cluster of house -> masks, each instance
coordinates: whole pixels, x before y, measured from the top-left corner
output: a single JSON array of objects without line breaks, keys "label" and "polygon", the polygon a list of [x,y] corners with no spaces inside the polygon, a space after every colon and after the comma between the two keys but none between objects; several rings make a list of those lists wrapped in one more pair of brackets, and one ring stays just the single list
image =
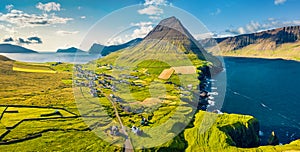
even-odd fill
[{"label": "cluster of house", "polygon": [[81,65],[75,65],[76,77],[81,79],[81,81],[77,79],[74,81],[76,86],[84,86],[89,88],[90,90],[90,94],[94,97],[98,97],[101,92],[100,90],[97,90],[95,80],[97,80],[99,77],[99,75],[94,73],[93,71],[89,70],[84,70]]},{"label": "cluster of house", "polygon": [[[75,79],[75,85],[80,86],[89,87],[90,91],[90,94],[94,97],[98,97],[101,92],[101,91],[97,89],[97,87],[107,89],[109,89],[116,93],[118,87],[114,84],[124,84],[134,86],[143,87],[143,85],[141,84],[136,83],[132,82],[129,82],[128,79],[135,79],[133,80],[139,79],[139,77],[131,75],[125,74],[121,74],[118,76],[122,79],[117,79],[111,75],[103,73],[99,74],[95,73],[94,71],[88,70],[83,69],[82,65],[75,65],[75,69],[76,73],[75,76],[80,79]],[[113,96],[115,97],[113,99],[117,102],[123,101],[118,97]],[[111,69],[115,68],[111,65],[104,65],[110,69]],[[98,85],[95,83],[98,82]]]},{"label": "cluster of house", "polygon": [[138,78],[140,77],[131,75],[125,74],[120,74],[119,76],[120,78],[129,79],[140,79]]}]

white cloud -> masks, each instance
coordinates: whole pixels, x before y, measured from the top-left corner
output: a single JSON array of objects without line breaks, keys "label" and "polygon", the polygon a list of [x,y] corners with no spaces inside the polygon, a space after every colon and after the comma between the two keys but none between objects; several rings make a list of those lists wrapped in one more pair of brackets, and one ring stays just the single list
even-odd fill
[{"label": "white cloud", "polygon": [[160,20],[163,19],[159,16],[149,16],[149,19],[156,20]]},{"label": "white cloud", "polygon": [[29,14],[22,12],[24,11],[16,10],[11,10],[9,13],[5,14],[0,13],[0,21],[2,21],[17,25],[20,27],[26,27],[41,26],[45,26],[55,24],[65,24],[69,21],[74,20],[71,18],[65,18],[57,16],[54,14],[49,15],[47,14],[37,15],[39,14]]},{"label": "white cloud", "polygon": [[151,22],[141,22],[137,23],[131,23],[130,25],[135,27],[135,28],[131,34],[128,33],[128,34],[121,36],[117,36],[108,40],[106,43],[106,45],[115,45],[122,44],[130,40],[138,38],[142,38],[146,36],[153,28],[153,23]]},{"label": "white cloud", "polygon": [[138,10],[139,15],[140,14],[153,15],[158,15],[163,14],[163,10],[157,7],[157,6],[150,5],[145,8],[140,10]]},{"label": "white cloud", "polygon": [[205,39],[215,37],[217,37],[217,34],[210,32],[206,32],[208,33],[194,34],[193,33],[193,37],[197,40]]},{"label": "white cloud", "polygon": [[153,23],[151,22],[141,22],[137,23],[131,23],[132,26],[136,26],[137,27],[130,36],[131,39],[140,38],[144,37],[153,29],[153,25],[152,27]]},{"label": "white cloud", "polygon": [[288,0],[275,0],[274,3],[276,5],[283,4]]},{"label": "white cloud", "polygon": [[246,30],[242,27],[239,27],[237,30],[239,34],[246,34]]},{"label": "white cloud", "polygon": [[148,15],[149,19],[154,20],[159,20],[161,19],[161,15],[165,12],[164,11],[161,6],[163,5],[165,6],[169,5],[171,6],[173,5],[166,0],[145,0],[143,4],[145,6],[142,9],[138,10],[138,13],[144,15]]},{"label": "white cloud", "polygon": [[260,30],[262,26],[261,27],[260,23],[252,21],[247,25],[246,26],[246,27],[249,33],[250,31],[252,33],[257,31]]},{"label": "white cloud", "polygon": [[5,25],[7,26],[0,24],[0,30],[7,32],[11,34],[12,34],[16,33],[15,28],[9,25]]},{"label": "white cloud", "polygon": [[217,10],[216,11],[211,13],[210,15],[215,16],[221,13],[221,9],[217,8]]},{"label": "white cloud", "polygon": [[152,25],[154,23],[150,22],[141,22],[137,23],[131,23],[131,26],[138,26],[139,27]]},{"label": "white cloud", "polygon": [[230,33],[234,35],[246,34],[247,32],[245,28],[244,27],[240,27],[236,29],[228,29],[224,32]]},{"label": "white cloud", "polygon": [[107,43],[105,44],[108,45],[114,45],[123,44],[125,42],[122,38],[118,36],[119,37],[116,37],[109,39]]},{"label": "white cloud", "polygon": [[300,20],[285,21],[279,20],[272,18],[268,18],[265,22],[261,23],[253,21],[252,21],[243,27],[240,27],[236,29],[228,29],[224,32],[230,33],[236,35],[249,33],[253,33],[265,30],[282,27],[289,26],[291,26],[300,25]]},{"label": "white cloud", "polygon": [[61,9],[61,5],[58,3],[53,2],[49,2],[44,4],[40,2],[36,5],[36,9],[37,8],[44,11],[48,12],[53,11],[60,11]]},{"label": "white cloud", "polygon": [[79,18],[83,19],[86,19],[86,16],[82,16]]},{"label": "white cloud", "polygon": [[79,33],[79,31],[66,31],[60,30],[56,32],[56,34],[62,36],[69,35],[73,35]]},{"label": "white cloud", "polygon": [[83,8],[80,6],[78,6],[77,9],[80,10]]},{"label": "white cloud", "polygon": [[5,8],[9,11],[11,11],[13,9],[14,5],[10,4],[8,6],[7,4]]},{"label": "white cloud", "polygon": [[142,26],[139,28],[134,30],[132,35],[130,36],[133,38],[141,38],[147,35],[153,28],[154,27],[150,25],[148,26]]},{"label": "white cloud", "polygon": [[167,5],[167,1],[165,0],[145,0],[144,6],[145,5]]}]

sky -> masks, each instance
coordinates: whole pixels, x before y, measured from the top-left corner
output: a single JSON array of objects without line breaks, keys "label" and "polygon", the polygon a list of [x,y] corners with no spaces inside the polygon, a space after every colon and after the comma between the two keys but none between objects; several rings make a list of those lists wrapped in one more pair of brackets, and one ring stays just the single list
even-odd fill
[{"label": "sky", "polygon": [[143,37],[157,25],[161,19],[171,16],[177,16],[197,40],[209,37],[223,37],[256,32],[279,27],[295,25],[300,25],[300,13],[299,8],[300,4],[300,0],[71,0],[11,0],[0,0],[0,43],[6,43],[18,45],[41,52],[53,52],[60,48],[76,47],[87,51],[93,43],[108,45],[120,44],[135,38]]}]

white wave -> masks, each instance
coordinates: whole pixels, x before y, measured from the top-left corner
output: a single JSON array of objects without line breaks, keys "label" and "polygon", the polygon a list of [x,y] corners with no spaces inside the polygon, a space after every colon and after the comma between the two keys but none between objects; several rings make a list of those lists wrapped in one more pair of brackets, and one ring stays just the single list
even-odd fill
[{"label": "white wave", "polygon": [[279,113],[278,114],[278,115],[285,119],[288,119],[288,117],[286,117],[286,116]]},{"label": "white wave", "polygon": [[213,82],[217,81],[218,80],[212,79],[208,79],[208,81]]},{"label": "white wave", "polygon": [[271,111],[272,109],[266,105],[262,103],[260,103],[262,107],[263,106],[265,108],[266,108]]},{"label": "white wave", "polygon": [[216,110],[218,114],[223,114],[223,112],[221,112],[221,111],[217,109],[218,110]]},{"label": "white wave", "polygon": [[237,92],[233,92],[234,94],[239,95],[239,93]]},{"label": "white wave", "polygon": [[209,96],[208,99],[213,100],[214,100],[214,97],[213,96]]},{"label": "white wave", "polygon": [[209,105],[214,106],[215,105],[215,101],[211,100],[208,100]]},{"label": "white wave", "polygon": [[290,137],[291,138],[293,138],[295,134],[294,132]]},{"label": "white wave", "polygon": [[217,90],[217,87],[211,87],[212,90]]},{"label": "white wave", "polygon": [[212,95],[218,95],[218,92],[210,92],[207,94]]}]

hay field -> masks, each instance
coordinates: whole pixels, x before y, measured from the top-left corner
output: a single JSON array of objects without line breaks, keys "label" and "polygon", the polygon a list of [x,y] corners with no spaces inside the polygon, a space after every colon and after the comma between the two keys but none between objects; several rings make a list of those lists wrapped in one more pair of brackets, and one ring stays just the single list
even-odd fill
[{"label": "hay field", "polygon": [[163,79],[166,80],[170,78],[174,71],[175,70],[171,68],[169,69],[164,69],[158,77],[159,79]]},{"label": "hay field", "polygon": [[196,67],[194,66],[180,66],[178,67],[172,67],[172,68],[175,72],[175,74],[195,74],[196,72]]}]

